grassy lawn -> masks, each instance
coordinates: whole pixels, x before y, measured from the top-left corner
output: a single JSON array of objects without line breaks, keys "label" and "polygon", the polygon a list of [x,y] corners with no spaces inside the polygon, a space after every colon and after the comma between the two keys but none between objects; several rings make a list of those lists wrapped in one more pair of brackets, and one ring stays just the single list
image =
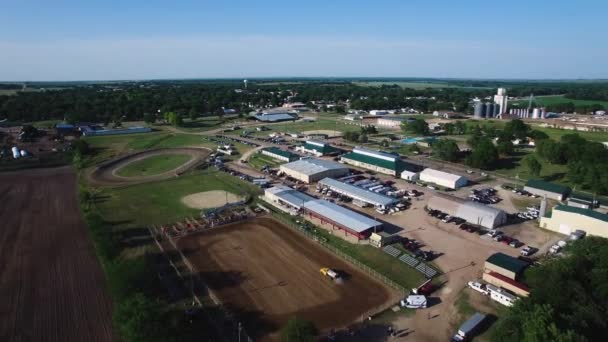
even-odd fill
[{"label": "grassy lawn", "polygon": [[[112,158],[118,155],[141,150],[157,148],[197,147],[205,147],[213,149],[217,147],[217,143],[209,141],[198,135],[168,133],[163,132],[126,135],[90,137],[85,137],[84,139],[94,151],[94,156],[88,160],[88,165],[93,165]],[[239,151],[244,151],[249,147],[245,145],[241,145]]]},{"label": "grassy lawn", "polygon": [[152,156],[129,164],[117,172],[119,176],[128,177],[143,176],[147,176],[159,174],[172,170],[180,166],[190,160],[191,156],[184,154],[175,154],[173,155],[162,155]]},{"label": "grassy lawn", "polygon": [[122,242],[121,257],[126,258],[140,257],[148,251],[155,251],[156,247],[149,238],[146,227],[150,225],[159,225],[175,222],[186,217],[196,216],[200,214],[200,210],[187,207],[181,201],[182,197],[194,193],[215,190],[224,190],[243,196],[260,194],[260,189],[254,186],[228,174],[213,170],[205,170],[164,181],[147,183],[121,188],[104,188],[99,190],[96,197],[95,206],[107,226],[112,232],[114,238]]},{"label": "grassy lawn", "polygon": [[[538,178],[532,175],[522,161],[525,156],[529,154],[534,154],[532,150],[524,149],[519,149],[514,156],[501,159],[500,166],[491,172],[513,178],[518,178],[523,180],[531,178]],[[540,177],[549,181],[561,181],[567,171],[567,165],[558,165],[552,164],[539,157],[535,158],[541,163],[542,167],[540,174]]]},{"label": "grassy lawn", "polygon": [[533,126],[533,129],[541,131],[547,134],[551,138],[556,140],[560,140],[563,135],[572,134],[577,134],[586,139],[592,141],[603,142],[608,141],[608,132],[594,132],[578,131],[562,129],[541,127]]},{"label": "grassy lawn", "polygon": [[349,131],[360,131],[360,127],[358,126],[346,124],[338,121],[329,119],[320,118],[316,121],[304,122],[292,122],[272,124],[266,126],[274,130],[284,131],[291,132],[299,132],[317,130],[329,130],[338,131],[343,133]]},{"label": "grassy lawn", "polygon": [[422,274],[413,268],[408,266],[402,262],[384,252],[380,249],[369,245],[359,245],[353,244],[332,235],[324,229],[317,229],[318,235],[325,237],[331,245],[364,264],[390,279],[406,289],[410,289],[418,286],[423,282],[424,278]]},{"label": "grassy lawn", "polygon": [[201,211],[189,208],[181,203],[181,198],[189,194],[213,190],[224,190],[241,195],[256,194],[260,189],[227,174],[213,170],[205,170],[180,177],[160,182],[147,183],[121,188],[106,188],[101,191],[101,201],[97,205],[104,218],[111,221],[123,221],[127,226],[134,225],[143,225],[169,223],[190,215],[196,215]]},{"label": "grassy lawn", "polygon": [[284,164],[284,162],[279,161],[267,156],[260,153],[254,153],[248,161],[249,164],[253,167],[259,170],[264,166],[266,165],[270,167],[277,167],[282,164]]}]

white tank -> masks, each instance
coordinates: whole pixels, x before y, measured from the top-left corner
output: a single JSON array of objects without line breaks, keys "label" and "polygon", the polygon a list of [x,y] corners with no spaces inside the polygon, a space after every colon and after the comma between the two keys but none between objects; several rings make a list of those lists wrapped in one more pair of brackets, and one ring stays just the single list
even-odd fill
[{"label": "white tank", "polygon": [[16,159],[18,159],[20,157],[20,153],[18,148],[15,145],[11,150],[13,154],[13,158]]},{"label": "white tank", "polygon": [[24,150],[20,150],[20,154],[22,158],[23,157],[27,156],[27,152]]},{"label": "white tank", "polygon": [[534,119],[538,119],[540,115],[540,111],[539,108],[534,108],[532,114],[532,118]]}]

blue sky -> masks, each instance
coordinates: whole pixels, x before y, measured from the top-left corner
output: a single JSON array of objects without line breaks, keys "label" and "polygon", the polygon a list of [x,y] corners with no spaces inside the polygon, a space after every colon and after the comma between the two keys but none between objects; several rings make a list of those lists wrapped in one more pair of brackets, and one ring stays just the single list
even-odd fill
[{"label": "blue sky", "polygon": [[313,0],[303,1],[217,1],[95,0],[78,1],[46,0],[0,0],[0,81],[25,80],[97,80],[116,79],[319,76],[510,78],[608,78],[608,29],[605,18],[608,13],[608,1],[601,0],[459,1],[378,0],[372,1]]}]

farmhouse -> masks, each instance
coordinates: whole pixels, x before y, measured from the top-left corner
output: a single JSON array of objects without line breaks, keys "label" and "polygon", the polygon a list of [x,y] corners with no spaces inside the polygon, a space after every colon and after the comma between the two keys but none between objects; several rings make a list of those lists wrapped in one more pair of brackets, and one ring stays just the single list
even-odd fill
[{"label": "farmhouse", "polygon": [[536,195],[553,199],[560,201],[565,200],[571,191],[570,187],[565,186],[536,179],[529,179],[525,185],[524,190]]},{"label": "farmhouse", "polygon": [[430,209],[439,210],[452,216],[460,217],[468,222],[492,229],[506,223],[507,219],[506,213],[500,209],[448,195],[438,193],[429,199],[427,206]]},{"label": "farmhouse", "polygon": [[304,145],[296,147],[296,151],[300,151],[304,153],[312,154],[318,157],[331,154],[338,151],[328,143],[310,140],[307,140]]},{"label": "farmhouse", "polygon": [[396,176],[400,175],[404,168],[404,164],[398,155],[396,155],[384,152],[371,150],[359,147],[355,147],[352,152],[346,154],[341,157],[341,161],[348,164],[386,174]]},{"label": "farmhouse", "polygon": [[399,202],[394,198],[387,196],[343,182],[329,178],[324,178],[319,183],[320,185],[328,188],[334,192],[341,194],[356,200],[378,208],[387,208]]},{"label": "farmhouse", "polygon": [[420,180],[424,182],[432,183],[446,188],[455,189],[465,186],[468,182],[466,178],[462,176],[441,171],[429,168],[423,170],[420,174]]},{"label": "farmhouse", "polygon": [[299,155],[283,150],[280,149],[276,147],[269,147],[261,150],[261,154],[269,156],[272,158],[282,161],[289,162],[296,160],[297,160],[301,157]]},{"label": "farmhouse", "polygon": [[556,205],[548,215],[541,217],[540,226],[542,228],[554,231],[559,233],[568,235],[577,230],[582,230],[591,235],[608,238],[608,215],[593,210],[563,205]]},{"label": "farmhouse", "polygon": [[303,159],[288,163],[280,166],[280,171],[291,177],[306,183],[311,183],[327,177],[339,177],[348,174],[350,170],[342,164],[326,160],[309,158],[311,159]]}]

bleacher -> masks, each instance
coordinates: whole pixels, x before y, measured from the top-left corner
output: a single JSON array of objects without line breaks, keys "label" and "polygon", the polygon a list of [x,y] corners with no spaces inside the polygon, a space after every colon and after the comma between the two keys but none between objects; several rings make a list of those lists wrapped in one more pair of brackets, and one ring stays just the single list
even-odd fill
[{"label": "bleacher", "polygon": [[390,245],[383,247],[383,251],[390,255],[394,257],[398,257],[401,253],[402,252],[398,249]]}]

